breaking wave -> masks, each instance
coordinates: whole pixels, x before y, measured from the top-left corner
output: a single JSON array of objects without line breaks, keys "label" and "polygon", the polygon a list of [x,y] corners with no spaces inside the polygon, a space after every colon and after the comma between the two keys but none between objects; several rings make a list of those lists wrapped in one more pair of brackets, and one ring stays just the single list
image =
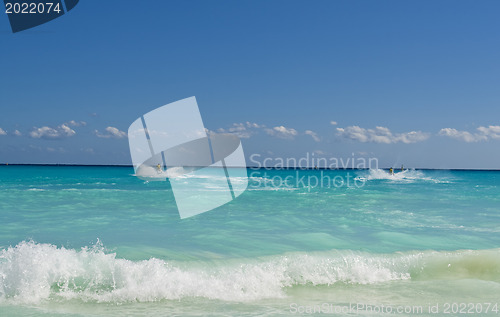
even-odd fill
[{"label": "breaking wave", "polygon": [[188,297],[199,297],[232,301],[248,301],[269,298],[281,298],[286,296],[286,289],[295,286],[314,287],[320,285],[334,286],[338,284],[371,284],[401,280],[469,279],[473,278],[498,282],[500,278],[500,250],[464,251],[443,252],[429,251],[381,254],[344,250],[335,250],[324,252],[302,253],[298,252],[268,257],[192,262],[171,262],[154,258],[138,261],[117,258],[115,253],[107,251],[100,243],[77,250],[29,241],[0,250],[0,302],[21,303],[38,303],[43,301],[76,299],[88,302],[128,302],[132,301],[147,302]]}]

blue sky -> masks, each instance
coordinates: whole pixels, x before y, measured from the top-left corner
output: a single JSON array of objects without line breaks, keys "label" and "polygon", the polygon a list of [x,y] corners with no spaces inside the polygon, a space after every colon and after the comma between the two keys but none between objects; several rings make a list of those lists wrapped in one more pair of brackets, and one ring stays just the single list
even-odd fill
[{"label": "blue sky", "polygon": [[131,164],[125,132],[137,117],[164,104],[196,95],[205,126],[211,130],[237,133],[241,136],[246,155],[259,154],[263,157],[302,157],[309,153],[327,157],[377,157],[381,167],[404,164],[410,167],[445,168],[500,168],[500,30],[499,1],[146,1],[82,1],[67,15],[35,28],[12,34],[6,14],[0,15],[0,163]]}]

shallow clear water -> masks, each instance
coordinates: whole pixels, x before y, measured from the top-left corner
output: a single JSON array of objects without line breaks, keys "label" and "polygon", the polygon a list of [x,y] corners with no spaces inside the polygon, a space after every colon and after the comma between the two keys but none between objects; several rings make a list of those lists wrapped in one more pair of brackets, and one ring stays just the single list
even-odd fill
[{"label": "shallow clear water", "polygon": [[180,220],[169,182],[145,182],[133,176],[133,169],[128,167],[0,166],[0,315],[12,316],[153,315],[290,315],[310,309],[321,309],[331,313],[354,304],[372,305],[372,311],[366,308],[355,313],[365,315],[381,315],[377,307],[422,306],[422,315],[430,315],[429,306],[439,305],[439,313],[444,314],[447,303],[463,303],[478,305],[490,305],[488,314],[496,315],[495,306],[500,290],[500,171],[406,171],[393,176],[382,170],[283,170],[247,169],[250,177],[248,190],[229,204],[191,218]]}]

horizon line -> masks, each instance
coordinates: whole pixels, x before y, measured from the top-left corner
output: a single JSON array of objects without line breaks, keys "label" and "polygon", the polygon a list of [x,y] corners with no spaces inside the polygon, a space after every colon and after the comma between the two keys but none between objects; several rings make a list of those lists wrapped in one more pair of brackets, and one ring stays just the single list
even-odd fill
[{"label": "horizon line", "polygon": [[[133,165],[129,164],[83,164],[61,163],[0,163],[0,166],[28,166],[67,167],[128,167],[133,168]],[[252,168],[265,169],[288,170],[370,170],[370,168],[362,168],[340,167],[336,168],[320,167],[272,167],[242,166],[240,167],[227,167],[230,168]],[[410,169],[421,170],[435,170],[458,171],[500,171],[500,169],[476,168],[436,168],[416,167]],[[377,168],[383,170],[392,168],[390,167],[383,167],[381,168]],[[220,167],[214,166],[206,166],[212,168],[218,168]]]}]

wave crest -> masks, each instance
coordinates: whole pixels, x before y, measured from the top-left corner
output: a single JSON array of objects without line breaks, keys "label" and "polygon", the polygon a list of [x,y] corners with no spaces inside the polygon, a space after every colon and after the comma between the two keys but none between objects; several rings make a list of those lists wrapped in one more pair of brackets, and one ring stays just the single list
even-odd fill
[{"label": "wave crest", "polygon": [[188,297],[200,297],[232,301],[244,301],[268,298],[280,298],[286,296],[286,289],[293,286],[333,285],[337,283],[362,284],[371,284],[399,280],[416,279],[421,280],[474,278],[498,281],[500,274],[500,261],[499,250],[441,252],[430,251],[387,254],[373,254],[348,250],[308,253],[294,253],[260,258],[223,260],[199,262],[169,262],[155,258],[141,261],[133,261],[117,258],[115,253],[108,252],[101,244],[77,250],[29,241],[1,250],[0,255],[0,301],[19,303],[37,303],[48,300],[67,300],[74,299],[99,302],[123,302],[134,301],[147,302]]}]

